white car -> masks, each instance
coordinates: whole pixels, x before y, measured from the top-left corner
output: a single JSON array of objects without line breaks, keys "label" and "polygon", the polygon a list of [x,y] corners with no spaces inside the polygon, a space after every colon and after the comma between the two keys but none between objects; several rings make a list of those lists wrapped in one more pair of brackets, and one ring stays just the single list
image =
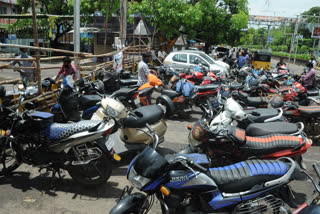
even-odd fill
[{"label": "white car", "polygon": [[208,55],[201,51],[185,50],[181,51],[172,52],[164,59],[164,65],[166,65],[178,70],[182,70],[186,68],[190,68],[190,67],[195,65],[195,59],[198,58],[200,63],[202,63],[209,66],[210,71],[211,71],[215,73],[222,72],[223,72],[227,73],[230,68],[228,64],[221,61],[219,61],[215,60]]}]

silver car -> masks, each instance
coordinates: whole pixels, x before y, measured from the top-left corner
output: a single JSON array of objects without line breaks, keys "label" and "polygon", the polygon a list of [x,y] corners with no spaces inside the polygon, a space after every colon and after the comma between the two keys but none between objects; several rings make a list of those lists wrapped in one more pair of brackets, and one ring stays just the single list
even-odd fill
[{"label": "silver car", "polygon": [[178,51],[172,52],[165,58],[164,63],[165,66],[169,66],[173,68],[173,69],[182,70],[196,65],[195,60],[197,57],[199,60],[199,62],[208,66],[210,71],[215,72],[213,73],[223,72],[227,73],[230,68],[228,64],[221,61],[219,61],[215,60],[208,55],[201,51],[185,50],[181,51]]}]

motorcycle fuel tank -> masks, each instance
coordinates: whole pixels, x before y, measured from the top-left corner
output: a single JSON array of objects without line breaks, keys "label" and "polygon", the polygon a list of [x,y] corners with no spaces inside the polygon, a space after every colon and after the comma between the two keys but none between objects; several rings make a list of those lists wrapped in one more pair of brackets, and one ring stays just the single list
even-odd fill
[{"label": "motorcycle fuel tank", "polygon": [[169,176],[170,180],[166,185],[168,187],[174,189],[195,189],[199,190],[208,191],[216,190],[217,186],[215,182],[208,176],[206,174],[202,173],[196,171],[195,173],[189,171],[181,170],[174,170],[169,172]]}]

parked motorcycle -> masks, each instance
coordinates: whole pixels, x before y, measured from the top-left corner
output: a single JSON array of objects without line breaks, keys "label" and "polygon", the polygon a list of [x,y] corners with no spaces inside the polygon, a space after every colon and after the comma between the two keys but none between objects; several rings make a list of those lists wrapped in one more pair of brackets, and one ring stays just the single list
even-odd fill
[{"label": "parked motorcycle", "polygon": [[[149,146],[132,160],[127,171],[127,177],[133,187],[126,187],[116,206],[112,208],[110,214],[139,213],[148,213],[152,206],[156,197],[160,203],[162,214],[173,213],[183,213],[187,214],[200,213],[243,213],[243,214],[268,212],[273,213],[283,213],[288,210],[283,203],[288,198],[280,198],[278,193],[284,189],[288,189],[287,184],[294,179],[295,174],[297,167],[296,163],[290,158],[283,158],[276,160],[249,160],[241,162],[228,166],[216,168],[204,168],[199,164],[208,161],[206,155],[193,154],[185,155],[174,155],[166,159],[156,151],[158,141],[155,133],[149,128],[154,140],[153,148]],[[137,192],[133,193],[134,187],[145,193]]]},{"label": "parked motorcycle", "polygon": [[[175,113],[181,113],[185,110],[190,108],[194,105],[198,106],[202,104],[207,102],[205,101],[211,97],[215,97],[220,88],[220,84],[210,84],[206,85],[194,86],[190,83],[185,80],[180,80],[181,84],[177,85],[176,91],[170,89],[166,89],[162,90],[162,95],[157,98],[156,103],[161,105],[166,106],[167,110],[166,115],[169,116]],[[172,107],[170,106],[174,106],[175,111],[171,111]]]},{"label": "parked motorcycle", "polygon": [[311,100],[315,102],[315,104],[310,106],[303,106],[299,105],[294,102],[285,102],[283,106],[284,111],[284,115],[287,117],[290,122],[298,122],[298,121],[303,123],[305,127],[305,131],[308,137],[309,137],[318,143],[318,141],[320,137],[319,133],[320,133],[319,125],[320,121],[320,104],[317,100],[310,98]]},{"label": "parked motorcycle", "polygon": [[303,132],[304,127],[302,123],[295,124],[282,122],[258,123],[252,123],[243,130],[231,124],[233,120],[242,120],[248,117],[240,105],[231,98],[224,102],[224,108],[213,118],[209,115],[205,114],[199,122],[195,123],[190,132],[189,137],[189,148],[184,149],[181,153],[185,153],[186,151],[207,154],[212,160],[214,166],[219,166],[237,162],[255,157],[261,159],[274,159],[285,156],[290,157],[295,157],[300,165],[304,167],[302,163],[302,159],[301,155],[306,152],[312,143],[312,140],[308,139]]},{"label": "parked motorcycle", "polygon": [[114,125],[113,121],[106,119],[99,121],[81,121],[76,123],[64,124],[54,123],[52,114],[44,112],[28,111],[18,111],[23,100],[21,96],[20,104],[16,110],[10,107],[5,107],[1,106],[0,113],[1,117],[0,128],[6,131],[6,135],[0,138],[0,175],[7,175],[12,172],[23,163],[38,167],[41,169],[46,169],[53,172],[53,178],[57,173],[60,178],[60,169],[67,170],[74,181],[80,184],[90,186],[99,185],[105,183],[111,175],[113,157],[111,153],[104,144],[104,138],[110,134]]},{"label": "parked motorcycle", "polygon": [[116,123],[115,127],[113,128],[113,132],[105,143],[109,149],[113,148],[114,151],[121,156],[122,155],[129,152],[133,152],[142,151],[147,145],[151,143],[151,139],[146,133],[147,129],[145,124],[150,124],[160,138],[160,142],[164,142],[164,136],[167,129],[167,125],[162,118],[164,115],[164,110],[158,105],[152,105],[140,107],[128,113],[127,110],[123,104],[116,100],[108,97],[101,100],[101,108],[98,109],[96,113],[92,116],[92,120],[100,120],[106,117],[112,117]]}]

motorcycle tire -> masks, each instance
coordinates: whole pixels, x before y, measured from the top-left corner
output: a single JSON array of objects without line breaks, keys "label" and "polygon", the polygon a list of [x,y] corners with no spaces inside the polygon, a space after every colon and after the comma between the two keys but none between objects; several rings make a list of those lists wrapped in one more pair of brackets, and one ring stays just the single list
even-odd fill
[{"label": "motorcycle tire", "polygon": [[18,148],[16,144],[11,144],[13,145],[12,149],[11,149],[8,144],[5,149],[6,136],[1,136],[0,139],[0,176],[4,176],[10,174],[20,166],[22,162],[20,154],[20,150]]},{"label": "motorcycle tire", "polygon": [[[112,162],[105,152],[103,152],[103,149],[100,149],[102,152],[101,156],[98,159],[92,160],[87,164],[83,165],[71,165],[67,170],[70,175],[74,181],[75,181],[81,185],[89,187],[97,186],[102,184],[106,182],[110,177],[112,172]],[[70,160],[73,161],[77,161],[77,159],[75,155],[74,151],[72,148],[68,151],[67,155],[68,155]],[[93,147],[98,147],[99,149],[99,145],[95,143],[94,144],[88,143],[86,145],[89,149]]]}]

